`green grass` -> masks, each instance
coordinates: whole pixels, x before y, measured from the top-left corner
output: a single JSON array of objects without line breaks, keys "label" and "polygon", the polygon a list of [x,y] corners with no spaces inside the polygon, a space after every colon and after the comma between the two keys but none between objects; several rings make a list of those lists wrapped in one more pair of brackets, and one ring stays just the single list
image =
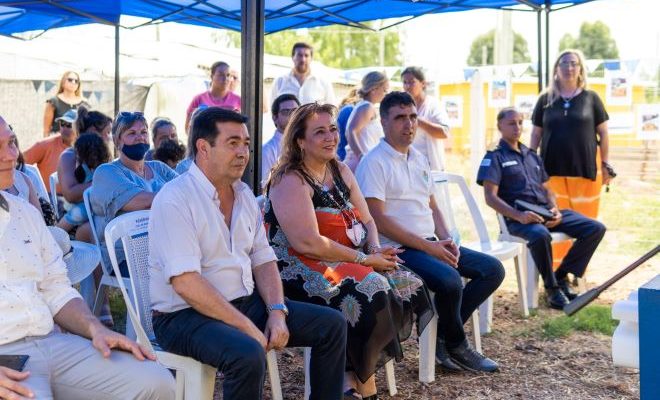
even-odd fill
[{"label": "green grass", "polygon": [[617,324],[617,322],[611,318],[611,309],[609,306],[593,305],[585,308],[573,316],[560,316],[546,321],[542,324],[543,336],[547,338],[554,338],[567,336],[574,331],[593,332],[598,332],[608,336],[612,335]]}]

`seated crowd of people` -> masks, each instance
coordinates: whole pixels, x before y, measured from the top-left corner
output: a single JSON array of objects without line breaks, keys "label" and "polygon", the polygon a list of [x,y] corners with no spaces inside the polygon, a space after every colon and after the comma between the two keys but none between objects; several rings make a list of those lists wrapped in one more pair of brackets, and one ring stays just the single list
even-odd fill
[{"label": "seated crowd of people", "polygon": [[[161,116],[149,124],[142,112],[120,112],[114,119],[89,107],[80,96],[79,75],[68,71],[61,80],[58,96],[48,101],[45,122],[51,134],[21,154],[14,129],[0,116],[0,319],[0,355],[28,355],[24,370],[0,365],[0,398],[127,399],[174,399],[176,386],[172,375],[145,349],[109,328],[113,323],[108,305],[95,317],[67,278],[63,254],[45,225],[55,225],[77,240],[92,243],[96,235],[105,265],[111,265],[106,246],[115,246],[121,276],[130,276],[121,242],[105,243],[104,228],[116,217],[136,210],[150,210],[149,235],[150,300],[155,338],[162,350],[189,357],[218,369],[223,375],[222,391],[225,399],[261,399],[266,371],[266,351],[288,347],[310,347],[310,399],[377,399],[375,372],[392,359],[399,361],[404,358],[403,342],[410,337],[415,325],[419,336],[437,314],[436,363],[445,371],[495,372],[499,364],[474,349],[466,337],[464,325],[476,309],[497,290],[506,275],[502,264],[494,257],[459,245],[452,237],[432,180],[432,172],[446,169],[442,142],[451,134],[437,100],[425,94],[426,79],[420,67],[408,67],[400,74],[405,91],[389,91],[388,77],[377,71],[366,74],[359,88],[335,108],[332,86],[311,71],[313,47],[299,42],[292,49],[293,69],[274,83],[271,112],[276,132],[263,146],[261,182],[263,202],[258,202],[251,188],[240,180],[250,160],[251,133],[240,110],[240,97],[231,90],[238,77],[224,61],[212,64],[210,89],[194,98],[186,112],[187,146],[180,143],[174,123]],[[549,306],[560,309],[576,296],[568,280],[568,274],[581,278],[606,229],[601,223],[572,210],[560,208],[539,154],[520,142],[523,116],[514,108],[505,108],[498,113],[499,145],[484,156],[476,181],[483,186],[487,204],[503,216],[511,234],[524,238],[544,282]],[[564,232],[576,240],[555,271],[550,232]],[[550,218],[520,207],[520,200],[545,208]],[[48,191],[57,192],[57,210],[51,210]],[[58,174],[58,188],[50,188],[49,176]],[[85,206],[84,192],[89,189],[90,214]]]}]

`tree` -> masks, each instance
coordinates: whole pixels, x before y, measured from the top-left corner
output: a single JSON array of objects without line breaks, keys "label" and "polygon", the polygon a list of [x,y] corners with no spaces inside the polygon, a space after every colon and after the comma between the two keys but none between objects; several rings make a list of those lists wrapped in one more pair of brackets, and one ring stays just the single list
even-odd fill
[{"label": "tree", "polygon": [[[471,45],[470,53],[467,60],[468,65],[472,66],[487,65],[493,65],[494,61],[494,51],[495,31],[494,29],[475,38]],[[531,61],[528,49],[528,45],[526,40],[521,34],[514,32],[513,63],[523,63]],[[486,63],[483,65],[483,47],[486,46]]]},{"label": "tree", "polygon": [[[264,48],[264,53],[282,56],[290,56],[293,44],[300,41],[306,41],[315,47],[314,59],[332,67],[350,69],[378,65],[380,61],[380,46],[382,40],[383,64],[390,66],[400,65],[402,61],[400,50],[399,31],[395,28],[379,32],[337,25],[311,29],[289,30],[270,34],[265,37]],[[240,33],[227,31],[223,38],[216,36],[216,41],[225,43],[226,45],[236,47],[240,46]],[[377,26],[377,23],[373,23],[369,26]]]},{"label": "tree", "polygon": [[581,25],[577,40],[569,34],[564,35],[560,41],[559,46],[559,51],[571,48],[578,49],[582,51],[587,59],[615,59],[619,58],[618,49],[615,41],[611,36],[609,27],[601,21],[597,21],[593,23],[585,22]]}]

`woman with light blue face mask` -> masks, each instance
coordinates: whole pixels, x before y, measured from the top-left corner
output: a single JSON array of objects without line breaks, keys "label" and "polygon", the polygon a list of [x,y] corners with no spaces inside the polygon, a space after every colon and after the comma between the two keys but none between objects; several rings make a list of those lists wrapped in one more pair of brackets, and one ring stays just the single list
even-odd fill
[{"label": "woman with light blue face mask", "polygon": [[[145,156],[150,147],[148,125],[142,112],[127,112],[119,112],[112,125],[112,137],[117,150],[118,158],[111,162],[98,167],[94,173],[90,200],[95,226],[100,241],[104,244],[104,231],[107,224],[117,216],[127,212],[149,209],[156,194],[164,184],[178,175],[170,167],[159,161],[145,161]],[[128,274],[120,241],[116,245],[118,259],[123,276]],[[104,245],[101,245],[102,253],[107,265],[111,265]]]}]

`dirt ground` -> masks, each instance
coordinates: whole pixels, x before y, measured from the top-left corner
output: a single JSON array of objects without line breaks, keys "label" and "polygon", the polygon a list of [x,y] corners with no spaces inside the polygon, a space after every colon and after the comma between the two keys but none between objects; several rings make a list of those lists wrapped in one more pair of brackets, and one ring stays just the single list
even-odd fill
[{"label": "dirt ground", "polygon": [[[495,302],[494,328],[492,333],[482,336],[483,352],[500,364],[500,371],[493,374],[473,373],[448,374],[437,370],[435,382],[427,385],[418,382],[418,346],[414,337],[405,342],[405,361],[394,365],[398,394],[393,397],[388,396],[383,370],[376,375],[380,399],[475,399],[639,399],[639,376],[636,370],[616,368],[612,365],[610,349],[611,338],[598,333],[574,333],[563,339],[545,339],[542,334],[541,323],[561,313],[542,307],[535,316],[524,319],[520,317],[516,294],[506,291],[497,294]],[[304,381],[302,352],[296,349],[278,353],[281,382],[285,399],[303,400]],[[264,398],[270,399],[270,389],[267,382]],[[217,390],[217,399],[223,398]]]}]

